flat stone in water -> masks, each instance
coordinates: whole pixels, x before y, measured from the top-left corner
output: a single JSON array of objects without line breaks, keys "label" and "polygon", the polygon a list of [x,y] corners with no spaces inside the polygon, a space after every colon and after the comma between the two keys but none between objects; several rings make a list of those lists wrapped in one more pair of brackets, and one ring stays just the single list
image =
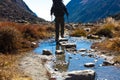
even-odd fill
[{"label": "flat stone in water", "polygon": [[76,49],[76,44],[74,43],[69,43],[65,44],[65,46],[66,48],[70,48],[75,47]]},{"label": "flat stone in water", "polygon": [[96,65],[93,63],[85,63],[84,66],[87,67],[94,67]]},{"label": "flat stone in water", "polygon": [[59,42],[64,41],[68,41],[68,39],[66,38],[61,38],[60,37]]},{"label": "flat stone in water", "polygon": [[91,70],[79,70],[81,71],[76,71],[68,72],[64,80],[95,80],[95,71]]},{"label": "flat stone in water", "polygon": [[84,48],[83,48],[82,48],[78,51],[80,52],[84,52],[88,50]]}]

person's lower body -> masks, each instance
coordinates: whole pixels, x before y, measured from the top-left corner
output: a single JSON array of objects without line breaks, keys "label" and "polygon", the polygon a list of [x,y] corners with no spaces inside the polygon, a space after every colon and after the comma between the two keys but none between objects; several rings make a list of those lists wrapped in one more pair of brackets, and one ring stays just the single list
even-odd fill
[{"label": "person's lower body", "polygon": [[61,21],[60,27],[61,25],[61,37],[64,38],[64,17]]},{"label": "person's lower body", "polygon": [[60,30],[62,39],[64,36],[64,17],[56,17],[55,22],[55,38],[56,42],[59,42],[59,29],[61,26],[61,32]]},{"label": "person's lower body", "polygon": [[59,23],[57,21],[55,24],[55,41],[58,42],[59,40]]}]

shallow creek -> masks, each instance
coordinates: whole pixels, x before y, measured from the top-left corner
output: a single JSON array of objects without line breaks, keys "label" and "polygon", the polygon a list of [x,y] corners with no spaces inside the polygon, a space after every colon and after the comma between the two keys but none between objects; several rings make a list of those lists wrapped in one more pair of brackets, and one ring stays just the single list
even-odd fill
[{"label": "shallow creek", "polygon": [[[62,70],[67,71],[71,71],[82,70],[91,69],[95,71],[96,73],[96,80],[120,80],[120,67],[112,66],[102,66],[103,62],[105,59],[96,54],[98,52],[93,51],[91,48],[91,46],[94,41],[83,38],[70,37],[68,42],[75,43],[76,45],[76,50],[79,51],[81,49],[86,49],[86,51],[80,52],[70,52],[66,51],[66,49],[60,46],[56,46],[56,44],[54,40],[55,39],[50,39],[45,41],[41,41],[39,44],[39,46],[33,51],[38,54],[42,54],[43,49],[47,49],[51,51],[56,58],[57,60],[57,56],[55,54],[56,49],[58,48],[64,50],[65,54],[64,52],[63,62],[67,63],[69,64],[64,67],[67,68]],[[89,68],[84,66],[85,63],[93,63],[96,65],[93,67],[89,67]],[[92,54],[96,57],[91,57],[87,55]]]}]

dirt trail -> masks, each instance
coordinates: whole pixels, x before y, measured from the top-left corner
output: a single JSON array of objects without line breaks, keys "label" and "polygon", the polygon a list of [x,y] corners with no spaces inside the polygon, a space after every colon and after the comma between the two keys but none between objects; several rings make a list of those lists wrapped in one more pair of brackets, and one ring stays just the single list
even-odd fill
[{"label": "dirt trail", "polygon": [[[43,64],[42,60],[43,56],[36,54],[35,54],[31,52],[29,52],[31,53],[22,58],[19,64],[20,68],[20,71],[21,69],[24,73],[32,78],[32,80],[50,80],[48,78],[47,71],[44,65]],[[45,59],[48,57],[44,56],[44,60]]]}]

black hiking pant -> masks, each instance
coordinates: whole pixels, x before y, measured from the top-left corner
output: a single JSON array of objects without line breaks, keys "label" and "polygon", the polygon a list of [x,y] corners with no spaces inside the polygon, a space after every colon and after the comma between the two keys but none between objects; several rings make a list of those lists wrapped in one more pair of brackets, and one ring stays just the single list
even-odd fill
[{"label": "black hiking pant", "polygon": [[59,39],[59,30],[61,29],[60,33],[61,31],[61,36],[63,39],[64,35],[64,16],[62,17],[56,17],[55,20],[55,32],[56,36],[55,34],[55,39],[58,43]]}]

